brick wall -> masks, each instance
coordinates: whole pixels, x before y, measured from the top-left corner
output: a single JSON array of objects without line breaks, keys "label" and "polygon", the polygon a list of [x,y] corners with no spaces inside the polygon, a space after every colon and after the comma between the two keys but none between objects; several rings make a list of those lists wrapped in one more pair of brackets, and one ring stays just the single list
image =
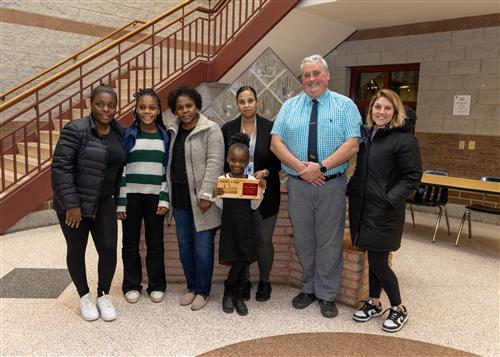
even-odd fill
[{"label": "brick wall", "polygon": [[[293,230],[288,215],[288,196],[286,192],[282,194],[281,206],[276,227],[274,232],[273,241],[275,251],[273,267],[270,278],[273,283],[289,284],[299,287],[302,277],[302,269],[293,246]],[[346,232],[344,239],[344,267],[340,290],[337,297],[337,301],[352,306],[356,305],[359,300],[366,299],[368,295],[368,266],[366,253],[352,246],[349,236]],[[184,282],[185,278],[179,257],[178,246],[175,231],[175,225],[169,226],[165,225],[165,253],[167,282]],[[215,265],[212,281],[221,282],[226,279],[229,267],[218,264],[218,233],[215,240]],[[140,247],[143,263],[143,277],[147,280],[144,260],[146,251],[144,240],[142,238]],[[252,281],[258,279],[258,264],[252,264],[251,269]]]}]

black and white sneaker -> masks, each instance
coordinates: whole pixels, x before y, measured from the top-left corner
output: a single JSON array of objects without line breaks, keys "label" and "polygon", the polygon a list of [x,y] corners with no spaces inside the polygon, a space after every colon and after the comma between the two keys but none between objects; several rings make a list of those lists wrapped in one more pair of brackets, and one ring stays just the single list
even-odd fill
[{"label": "black and white sneaker", "polygon": [[408,313],[407,309],[403,305],[401,309],[399,306],[394,306],[389,309],[389,315],[383,324],[382,329],[387,332],[395,332],[399,331],[408,320]]},{"label": "black and white sneaker", "polygon": [[381,316],[382,307],[379,301],[378,306],[373,304],[373,300],[369,298],[369,300],[364,301],[364,303],[359,310],[356,311],[352,316],[352,318],[356,321],[361,322],[365,322],[369,320],[373,317],[376,317]]}]

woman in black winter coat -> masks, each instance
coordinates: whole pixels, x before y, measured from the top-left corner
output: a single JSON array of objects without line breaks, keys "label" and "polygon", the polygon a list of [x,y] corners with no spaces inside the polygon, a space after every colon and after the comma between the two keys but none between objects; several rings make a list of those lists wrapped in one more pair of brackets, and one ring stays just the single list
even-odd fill
[{"label": "woman in black winter coat", "polygon": [[419,147],[416,139],[410,132],[411,128],[407,122],[404,107],[397,94],[387,89],[382,89],[372,97],[365,125],[361,126],[362,139],[357,158],[357,166],[348,186],[350,230],[354,246],[368,250],[369,274],[369,298],[360,309],[353,314],[353,319],[362,323],[382,314],[382,308],[379,300],[382,288],[387,294],[391,304],[390,315],[381,328],[388,332],[395,332],[401,329],[408,318],[408,312],[402,304],[397,277],[389,266],[388,259],[390,252],[399,249],[405,220],[405,200],[418,186],[422,173]]},{"label": "woman in black winter coat", "polygon": [[[67,262],[68,270],[80,297],[80,309],[83,318],[89,322],[100,317],[107,322],[116,319],[116,311],[108,295],[116,267],[117,253],[117,235],[116,204],[119,188],[119,181],[126,157],[121,138],[123,127],[114,119],[117,103],[117,96],[113,89],[105,86],[98,86],[91,93],[91,115],[72,121],[63,127],[52,161],[52,185],[54,196],[54,205],[67,245]],[[98,273],[97,302],[90,294],[86,276],[85,255],[89,232],[91,233],[99,257],[98,264]]]}]

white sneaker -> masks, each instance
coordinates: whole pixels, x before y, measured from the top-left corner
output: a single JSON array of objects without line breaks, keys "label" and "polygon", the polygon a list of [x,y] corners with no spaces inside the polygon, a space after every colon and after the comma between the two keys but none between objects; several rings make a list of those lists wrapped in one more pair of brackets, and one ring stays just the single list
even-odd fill
[{"label": "white sneaker", "polygon": [[97,298],[97,308],[99,309],[102,320],[107,321],[112,321],[116,319],[117,315],[116,311],[108,295],[107,295],[103,293],[103,296]]},{"label": "white sneaker", "polygon": [[396,332],[400,330],[408,320],[408,312],[405,306],[400,307],[398,306],[392,306],[389,310],[390,312],[388,317],[383,324],[382,329],[387,332]]},{"label": "white sneaker", "polygon": [[87,294],[81,297],[80,300],[80,308],[81,314],[84,320],[89,321],[93,321],[99,318],[99,313],[94,302],[94,300],[91,294],[87,292]]},{"label": "white sneaker", "polygon": [[135,290],[130,290],[132,291],[128,291],[125,295],[125,298],[127,302],[133,304],[133,303],[137,303],[139,300],[141,295],[139,291]]},{"label": "white sneaker", "polygon": [[162,291],[152,291],[150,295],[151,301],[158,303],[162,301],[164,297],[165,293]]}]

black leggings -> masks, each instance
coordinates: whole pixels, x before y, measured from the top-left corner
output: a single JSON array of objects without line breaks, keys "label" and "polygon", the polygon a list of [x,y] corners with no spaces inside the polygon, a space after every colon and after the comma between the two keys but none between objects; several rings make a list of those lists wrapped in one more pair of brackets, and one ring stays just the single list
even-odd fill
[{"label": "black leggings", "polygon": [[231,286],[242,288],[246,279],[245,278],[245,274],[248,270],[248,268],[249,264],[246,262],[240,261],[236,261],[232,263],[231,268],[228,274],[227,283],[230,287]]},{"label": "black leggings", "polygon": [[401,304],[401,300],[398,279],[388,263],[389,252],[369,251],[368,250],[369,273],[369,296],[373,298],[380,298],[381,290],[384,289],[389,299],[392,306],[396,306]]},{"label": "black leggings", "polygon": [[85,255],[88,239],[89,232],[91,233],[98,255],[98,278],[97,295],[101,297],[103,293],[108,294],[115,271],[117,259],[117,232],[116,207],[113,196],[109,196],[109,198],[99,202],[99,204],[95,219],[89,218],[83,218],[78,228],[70,228],[65,222],[65,215],[58,214],[59,222],[67,243],[67,253],[66,260],[69,273],[76,287],[80,297],[86,295],[89,291],[86,272],[85,259]]}]

